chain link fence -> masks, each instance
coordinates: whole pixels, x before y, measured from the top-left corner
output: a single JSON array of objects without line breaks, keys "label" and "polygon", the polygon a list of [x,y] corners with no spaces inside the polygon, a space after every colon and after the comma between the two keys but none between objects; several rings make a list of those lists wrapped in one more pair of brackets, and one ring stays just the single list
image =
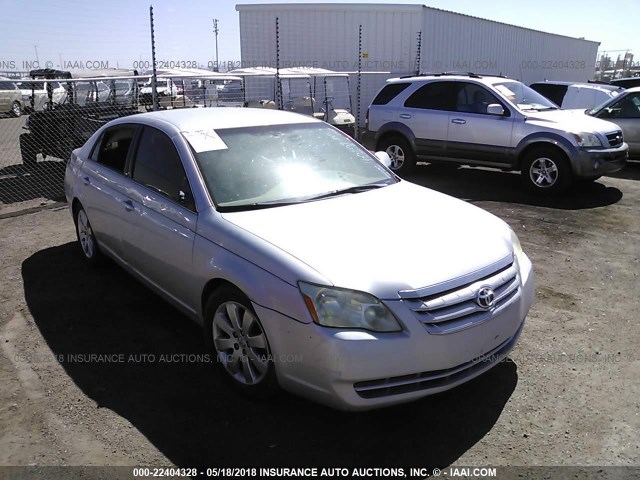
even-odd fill
[{"label": "chain link fence", "polygon": [[[320,56],[317,45],[303,44],[305,62],[292,62],[280,40],[282,36],[304,39],[304,23],[282,32],[277,20],[268,29],[263,25],[254,25],[262,31],[267,51],[263,60],[246,65],[242,60],[219,62],[213,55],[213,41],[206,45],[204,41],[175,33],[189,31],[191,18],[169,10],[158,12],[144,8],[119,13],[115,11],[107,13],[94,6],[77,3],[79,10],[70,15],[81,24],[76,31],[53,25],[62,53],[52,60],[37,43],[41,37],[27,31],[6,33],[0,57],[14,59],[0,61],[0,214],[48,200],[64,200],[63,182],[66,162],[74,148],[81,147],[95,131],[110,120],[155,110],[187,108],[237,108],[248,107],[286,110],[318,118],[357,138],[364,127],[366,109],[375,94],[388,78],[412,72],[379,72],[361,71],[359,60],[363,58],[362,26],[353,25],[343,34],[352,44],[353,62],[341,70],[319,67],[313,59]],[[126,23],[126,36],[109,29],[109,25]],[[33,44],[34,58],[18,57]],[[47,13],[54,14],[51,7],[43,6]],[[87,49],[96,53],[87,57]]]}]

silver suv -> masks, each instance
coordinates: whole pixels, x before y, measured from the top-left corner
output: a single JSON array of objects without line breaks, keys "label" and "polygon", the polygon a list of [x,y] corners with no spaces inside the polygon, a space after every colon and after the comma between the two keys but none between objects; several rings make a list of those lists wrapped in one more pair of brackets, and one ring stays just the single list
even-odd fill
[{"label": "silver suv", "polygon": [[401,175],[408,173],[415,167],[417,161],[448,162],[521,171],[525,183],[536,192],[556,193],[565,189],[575,179],[595,180],[605,173],[615,172],[625,166],[629,147],[623,142],[622,131],[615,124],[590,117],[581,112],[563,111],[547,99],[522,83],[508,78],[470,74],[436,74],[423,76],[403,77],[389,80],[375,98],[367,111],[367,127],[377,150],[385,150],[392,159],[392,169]]}]

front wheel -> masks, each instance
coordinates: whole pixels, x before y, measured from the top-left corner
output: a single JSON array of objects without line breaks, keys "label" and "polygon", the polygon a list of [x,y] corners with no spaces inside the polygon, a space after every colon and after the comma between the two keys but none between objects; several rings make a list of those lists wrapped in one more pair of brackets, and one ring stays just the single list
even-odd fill
[{"label": "front wheel", "polygon": [[11,112],[14,117],[20,117],[22,114],[22,108],[19,102],[15,101],[12,105],[12,107]]},{"label": "front wheel", "polygon": [[379,145],[379,149],[385,151],[389,156],[391,160],[390,169],[398,175],[402,176],[411,172],[416,165],[416,157],[410,145],[403,137],[397,136],[394,136],[383,139]]},{"label": "front wheel", "polygon": [[215,349],[217,363],[234,387],[249,395],[259,397],[269,397],[278,390],[270,346],[264,329],[248,298],[234,287],[222,287],[209,298],[205,308],[205,333],[207,337],[207,344]]},{"label": "front wheel", "polygon": [[28,168],[34,168],[37,164],[37,160],[38,148],[35,146],[30,133],[22,133],[19,138],[21,153],[22,161],[24,165]]},{"label": "front wheel", "polygon": [[564,154],[551,148],[538,148],[526,154],[522,164],[521,174],[526,186],[531,190],[538,193],[556,194],[565,190],[572,182],[572,173],[568,162]]}]

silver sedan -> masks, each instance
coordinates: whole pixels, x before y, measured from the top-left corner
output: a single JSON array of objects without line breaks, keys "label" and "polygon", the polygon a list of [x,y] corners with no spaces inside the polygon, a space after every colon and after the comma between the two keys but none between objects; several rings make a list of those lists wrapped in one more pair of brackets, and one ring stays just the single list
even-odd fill
[{"label": "silver sedan", "polygon": [[532,266],[513,231],[501,220],[472,205],[399,179],[387,167],[387,154],[373,155],[337,129],[310,117],[273,110],[212,108],[157,112],[118,119],[99,129],[84,146],[73,153],[66,170],[65,187],[84,259],[94,265],[107,255],[202,326],[218,367],[233,385],[251,394],[268,395],[279,387],[336,408],[358,410],[405,402],[455,387],[483,373],[508,355],[520,335],[535,292]]}]

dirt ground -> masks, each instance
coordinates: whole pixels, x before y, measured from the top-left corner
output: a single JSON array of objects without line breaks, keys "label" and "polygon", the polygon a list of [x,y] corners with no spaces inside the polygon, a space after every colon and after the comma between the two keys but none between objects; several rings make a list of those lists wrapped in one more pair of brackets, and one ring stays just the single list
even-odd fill
[{"label": "dirt ground", "polygon": [[[305,465],[477,465],[640,465],[640,456],[640,192],[640,165],[635,163],[616,176],[575,188],[560,199],[544,200],[524,193],[516,174],[468,168],[421,167],[413,181],[465,199],[505,219],[515,230],[534,265],[537,281],[537,295],[522,336],[510,359],[461,388],[401,406],[359,414],[337,412],[286,394],[270,402],[248,401],[230,390],[205,360],[201,334],[196,326],[112,264],[93,272],[81,262],[68,209],[64,205],[0,219],[2,261],[0,275],[0,465]],[[429,217],[428,205],[416,206],[416,216]]]}]

